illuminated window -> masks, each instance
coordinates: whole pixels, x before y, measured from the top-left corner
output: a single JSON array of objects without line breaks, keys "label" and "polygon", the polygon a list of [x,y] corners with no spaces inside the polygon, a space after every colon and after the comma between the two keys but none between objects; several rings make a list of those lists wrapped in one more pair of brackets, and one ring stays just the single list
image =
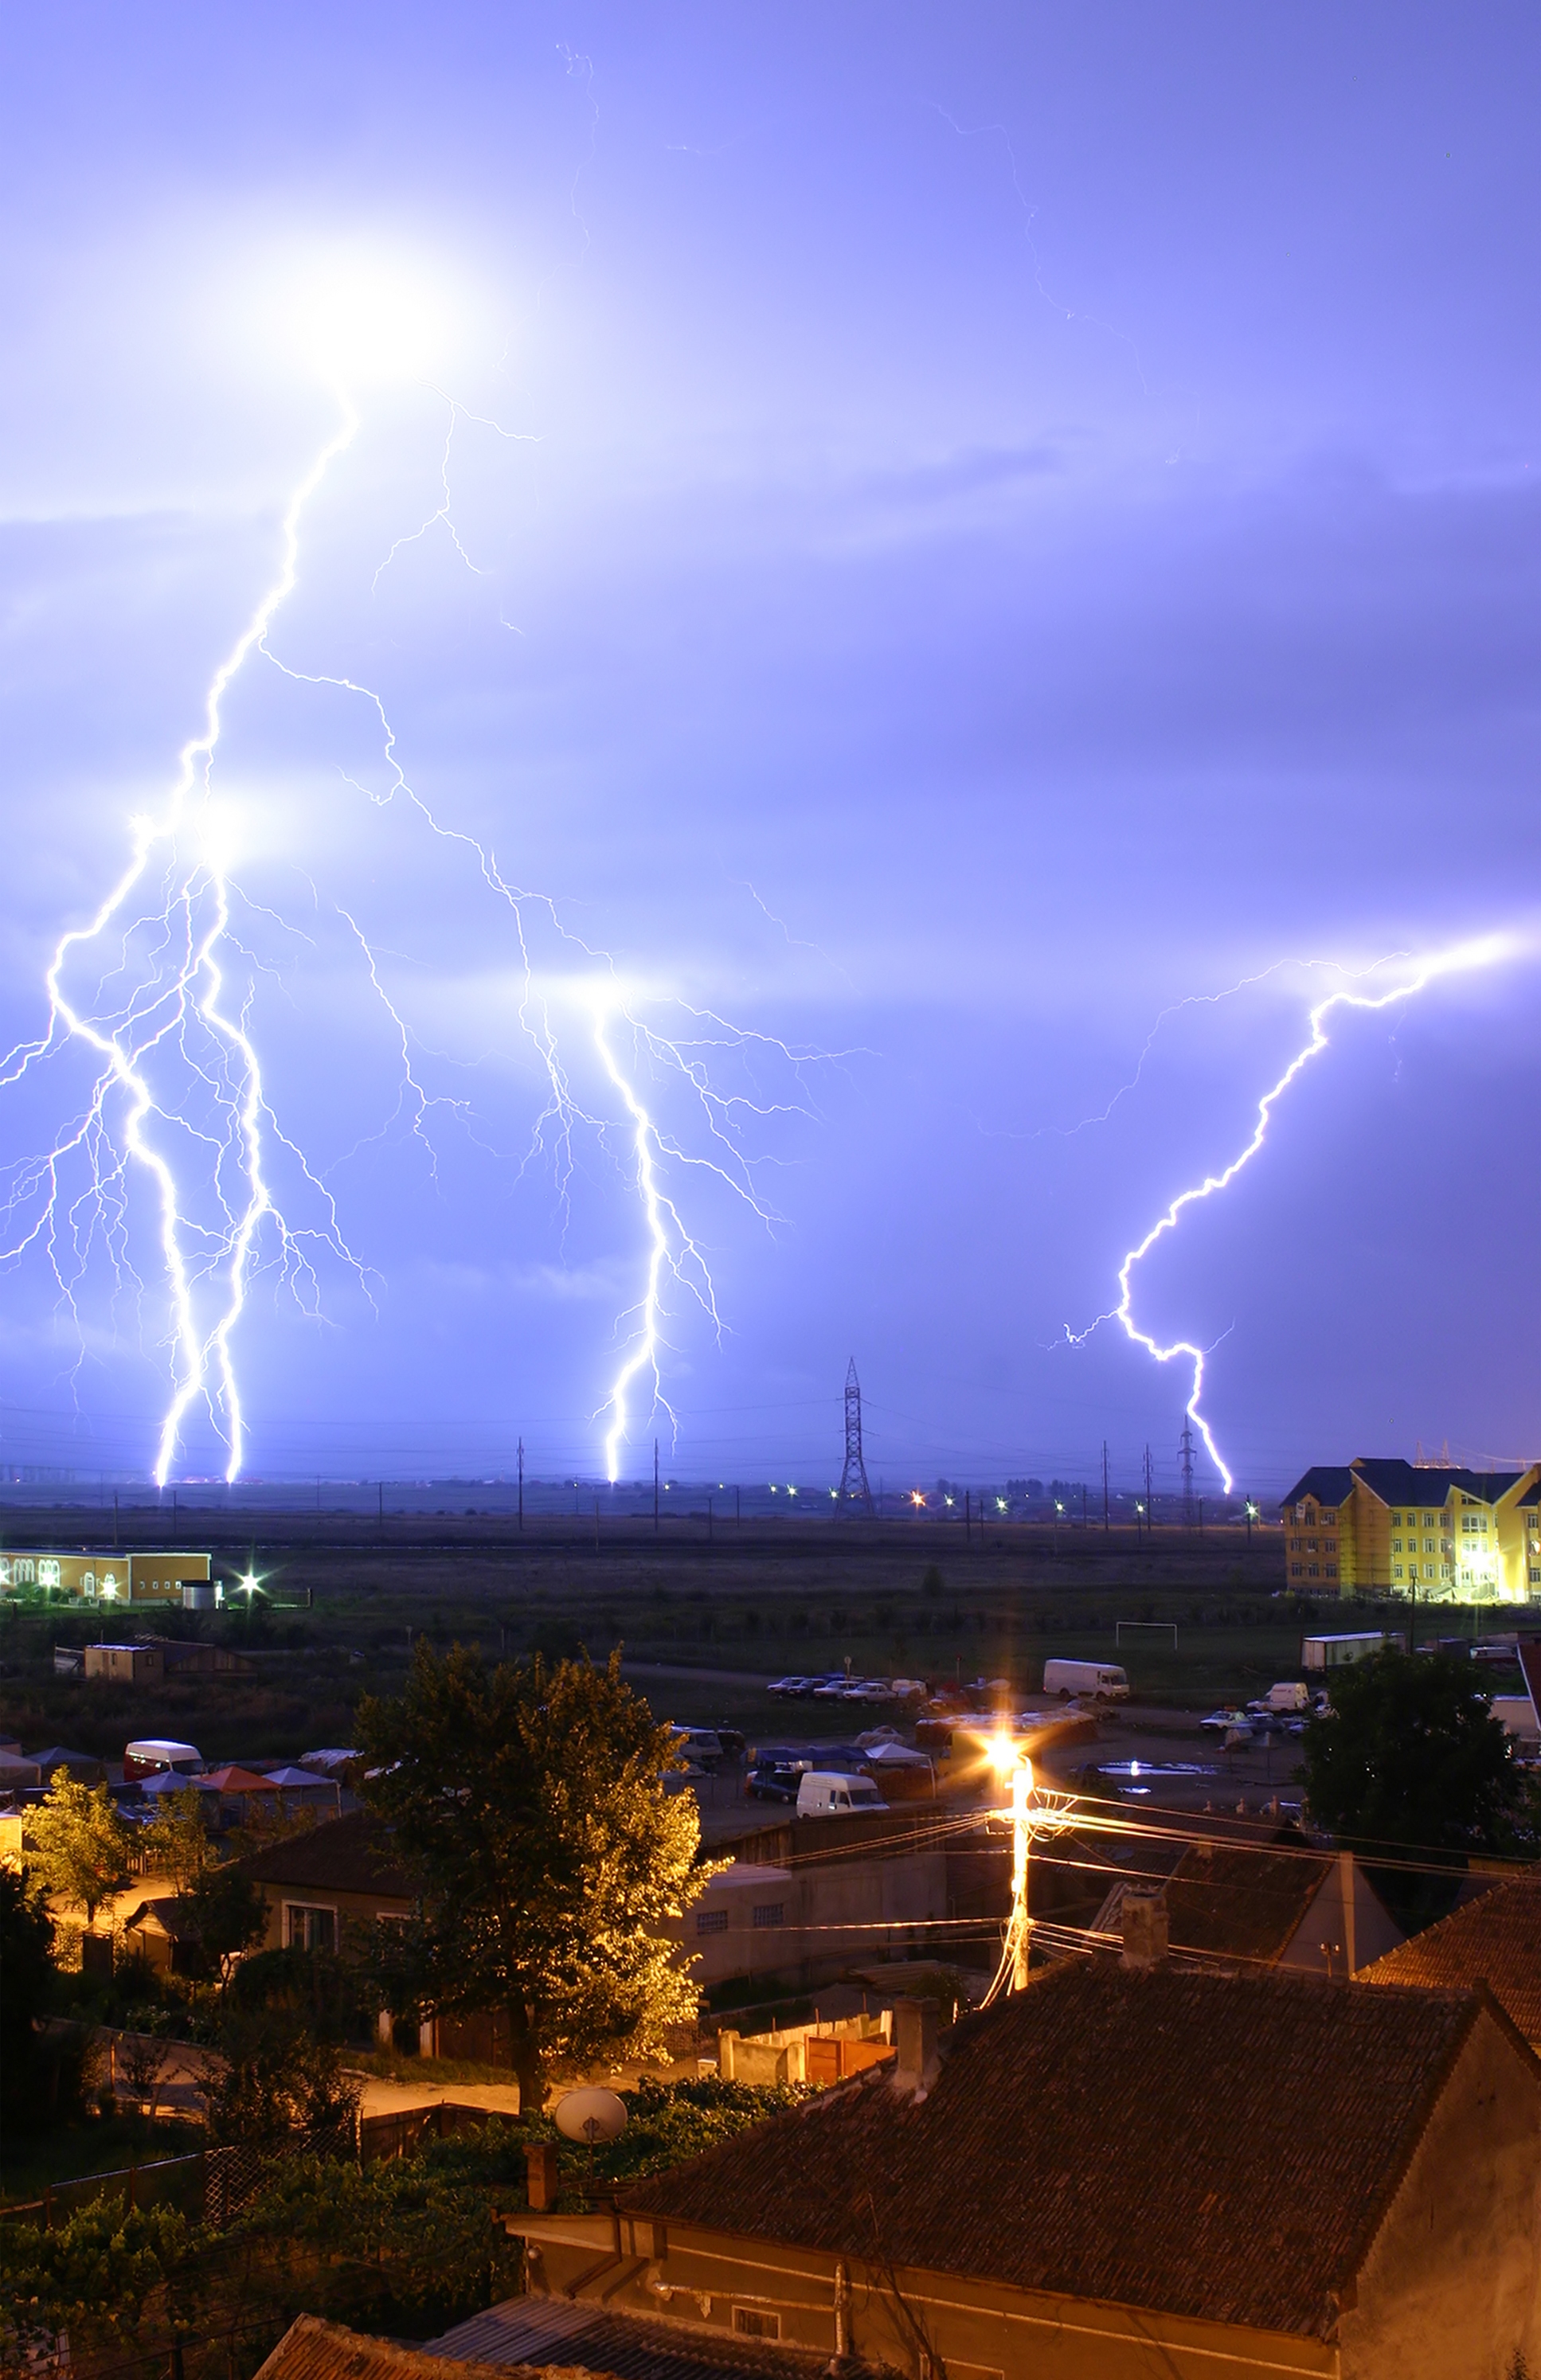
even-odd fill
[{"label": "illuminated window", "polygon": [[779,2340],[782,2336],[781,2313],[756,2307],[734,2305],[732,2325],[736,2335],[748,2338]]}]

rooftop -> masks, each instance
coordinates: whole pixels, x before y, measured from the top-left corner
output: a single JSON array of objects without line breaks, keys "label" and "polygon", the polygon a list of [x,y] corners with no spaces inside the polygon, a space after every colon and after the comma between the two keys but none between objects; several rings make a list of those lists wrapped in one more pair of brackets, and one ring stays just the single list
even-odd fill
[{"label": "rooftop", "polygon": [[1311,1496],[1329,1507],[1346,1502],[1356,1479],[1361,1480],[1384,1505],[1442,1506],[1454,1491],[1493,1506],[1530,1475],[1523,1469],[1482,1473],[1453,1467],[1415,1465],[1399,1458],[1356,1458],[1350,1466],[1316,1466],[1307,1471],[1281,1500],[1287,1506]]},{"label": "rooftop", "polygon": [[1518,2030],[1533,2044],[1541,2043],[1541,1879],[1524,1876],[1497,1886],[1361,1971],[1356,1982],[1430,1987],[1467,1987],[1484,1981]]},{"label": "rooftop", "polygon": [[[613,2374],[616,2380],[822,2380],[830,2366],[827,2353],[755,2342],[661,2319],[610,2311],[598,2303],[532,2295],[514,2299],[474,2317],[447,2334],[428,2351],[434,2357],[475,2356],[482,2366],[518,2367],[566,2358],[593,2373]],[[446,2365],[437,2362],[431,2379],[439,2380]]]},{"label": "rooftop", "polygon": [[418,1898],[418,1883],[406,1866],[392,1859],[392,1831],[370,1813],[359,1811],[328,1821],[243,1861],[243,1872],[259,1883],[378,1894],[409,1900]]},{"label": "rooftop", "polygon": [[1489,2004],[1471,1993],[1369,1992],[1269,1972],[1230,1976],[1163,1966],[1135,1973],[1102,1959],[1057,1966],[1025,1990],[954,2028],[935,2089],[916,2102],[878,2069],[623,2194],[627,2209],[722,2233],[1304,2336],[1326,2337],[1454,2060]]},{"label": "rooftop", "polygon": [[[487,2380],[488,2367],[478,2362],[456,2361],[378,2338],[366,2336],[310,2315],[299,2314],[261,2367],[255,2380]],[[581,2380],[575,2367],[518,2367],[533,2374],[539,2368],[566,2380]],[[507,2380],[507,2363],[500,2367],[499,2380]]]}]

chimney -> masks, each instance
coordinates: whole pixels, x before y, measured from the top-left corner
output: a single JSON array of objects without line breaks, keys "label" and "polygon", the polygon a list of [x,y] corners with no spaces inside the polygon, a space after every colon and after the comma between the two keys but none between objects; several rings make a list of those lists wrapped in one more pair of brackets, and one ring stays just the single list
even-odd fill
[{"label": "chimney", "polygon": [[1123,1895],[1121,1911],[1122,1943],[1121,1965],[1125,1971],[1146,1973],[1165,1964],[1168,1956],[1169,1925],[1165,1893],[1161,1890],[1127,1891]]},{"label": "chimney", "polygon": [[550,2141],[528,2143],[526,2149],[528,2201],[531,2212],[549,2212],[556,2205],[559,2189],[557,2144]]},{"label": "chimney", "polygon": [[895,2031],[898,2051],[893,2086],[910,2095],[917,2104],[925,2098],[939,2078],[940,2063],[937,2048],[940,2012],[935,2000],[905,1997],[898,2001],[895,2011]]}]

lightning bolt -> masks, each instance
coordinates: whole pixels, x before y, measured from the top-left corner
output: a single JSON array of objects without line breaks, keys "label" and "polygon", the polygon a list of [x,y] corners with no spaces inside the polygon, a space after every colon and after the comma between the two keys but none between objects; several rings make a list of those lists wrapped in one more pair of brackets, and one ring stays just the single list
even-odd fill
[{"label": "lightning bolt", "polygon": [[[369,1275],[343,1235],[336,1198],[273,1115],[250,1016],[255,986],[233,1002],[229,985],[237,966],[259,967],[234,927],[235,887],[210,808],[225,695],[254,655],[295,683],[334,689],[368,708],[378,727],[385,777],[378,789],[346,781],[382,810],[398,804],[470,866],[512,921],[520,989],[511,1022],[538,1055],[547,1088],[520,1167],[544,1156],[564,1216],[578,1130],[606,1140],[615,1123],[577,1096],[555,1017],[574,1001],[587,1018],[604,1082],[619,1102],[647,1246],[640,1296],[616,1321],[625,1349],[602,1405],[606,1472],[614,1479],[641,1378],[674,1425],[661,1371],[669,1282],[686,1290],[720,1336],[723,1326],[706,1256],[671,1183],[686,1169],[703,1169],[771,1227],[780,1220],[759,1196],[743,1135],[749,1120],[811,1113],[803,1070],[822,1058],[675,999],[688,1024],[667,1034],[625,991],[614,960],[567,929],[551,898],[515,883],[489,844],[442,819],[408,780],[382,697],[346,674],[306,670],[273,651],[270,632],[298,581],[302,520],[328,473],[357,438],[360,418],[340,385],[337,425],[290,496],[281,522],[279,567],[207,687],[201,730],[182,746],[172,787],[160,815],[132,820],[129,859],[89,921],[61,935],[46,974],[48,1028],[0,1060],[0,1089],[15,1087],[71,1047],[85,1050],[95,1074],[85,1105],[40,1158],[22,1161],[0,1207],[0,1266],[43,1247],[84,1354],[79,1285],[97,1244],[104,1244],[117,1286],[143,1290],[129,1258],[130,1179],[140,1172],[152,1185],[169,1314],[170,1394],[158,1428],[154,1478],[167,1484],[195,1406],[205,1411],[237,1477],[249,1438],[234,1351],[264,1235],[275,1236],[279,1274],[318,1315],[322,1290],[312,1257],[324,1247],[369,1291]],[[439,1110],[470,1132],[470,1102],[433,1093],[420,1065],[426,1052],[387,981],[385,961],[350,905],[336,904],[394,1040],[400,1086],[395,1111],[438,1173],[431,1123]],[[404,548],[441,528],[466,566],[480,577],[451,514],[450,472],[454,431],[462,420],[516,436],[444,396],[450,417],[439,473],[443,499],[418,529],[390,546],[374,582]],[[705,1148],[688,1150],[646,1102],[643,1072],[675,1074],[704,1127]],[[720,1087],[713,1069],[727,1050],[751,1065],[762,1055],[791,1071],[793,1098]],[[320,1206],[319,1219],[303,1228],[287,1220],[274,1190],[270,1152],[281,1148]],[[100,970],[90,994],[70,988],[86,957]],[[553,964],[537,968],[537,937],[554,939]],[[629,1073],[615,1044],[624,1025],[635,1061]],[[213,1110],[202,1123],[193,1111],[200,1096]],[[72,1188],[75,1161],[84,1164],[84,1188]]]},{"label": "lightning bolt", "polygon": [[1375,1013],[1412,999],[1441,977],[1497,965],[1515,954],[1519,943],[1513,935],[1499,933],[1467,941],[1412,963],[1414,973],[1381,994],[1341,988],[1326,996],[1308,1011],[1308,1037],[1274,1084],[1258,1099],[1256,1122],[1249,1141],[1223,1170],[1180,1192],[1142,1239],[1125,1254],[1117,1275],[1121,1297],[1116,1306],[1078,1334],[1065,1330],[1070,1344],[1083,1344],[1104,1322],[1118,1321],[1128,1338],[1161,1365],[1184,1357],[1192,1366],[1192,1387],[1185,1409],[1230,1496],[1235,1483],[1201,1407],[1207,1355],[1214,1351],[1180,1339],[1165,1345],[1135,1323],[1133,1304],[1133,1273],[1162,1238],[1175,1232],[1185,1210],[1224,1191],[1264,1148],[1275,1107],[1304,1069],[1330,1045],[1326,1022],[1339,1008]]}]

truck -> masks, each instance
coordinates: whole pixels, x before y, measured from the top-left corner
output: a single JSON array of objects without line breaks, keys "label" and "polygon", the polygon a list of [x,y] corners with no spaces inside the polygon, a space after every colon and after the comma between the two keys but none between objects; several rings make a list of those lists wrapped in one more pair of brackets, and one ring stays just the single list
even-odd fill
[{"label": "truck", "polygon": [[1303,1637],[1301,1649],[1302,1666],[1308,1670],[1335,1669],[1375,1655],[1386,1648],[1405,1651],[1405,1636],[1400,1632],[1368,1631]]},{"label": "truck", "polygon": [[888,1806],[874,1782],[864,1776],[825,1771],[811,1771],[802,1774],[798,1787],[795,1815],[800,1817],[842,1815],[854,1811],[885,1811]]},{"label": "truck", "polygon": [[1046,1694],[1057,1694],[1063,1700],[1085,1694],[1099,1701],[1127,1701],[1131,1691],[1123,1668],[1100,1662],[1054,1658],[1045,1661],[1042,1688]]}]

